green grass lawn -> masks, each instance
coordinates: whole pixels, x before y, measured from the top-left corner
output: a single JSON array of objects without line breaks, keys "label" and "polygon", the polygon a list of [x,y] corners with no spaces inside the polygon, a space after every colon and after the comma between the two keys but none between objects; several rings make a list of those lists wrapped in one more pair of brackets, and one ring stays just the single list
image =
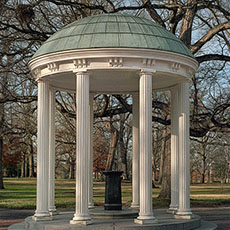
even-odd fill
[{"label": "green grass lawn", "polygon": [[[4,181],[5,189],[0,191],[0,207],[3,208],[28,209],[35,209],[36,201],[36,179],[25,179],[5,178]],[[196,184],[191,186],[191,206],[219,206],[230,205],[230,185],[213,184],[207,185]],[[63,208],[74,209],[75,205],[75,180],[56,180],[55,199],[55,203],[58,208]],[[104,182],[95,182],[93,190],[94,197],[94,201],[96,206],[103,206],[104,202]],[[131,203],[132,195],[132,189],[130,183],[122,183],[122,201],[124,207],[129,207]],[[161,199],[157,198],[160,188],[154,188],[153,191],[153,207],[166,207],[169,205],[169,201],[165,199]]]}]

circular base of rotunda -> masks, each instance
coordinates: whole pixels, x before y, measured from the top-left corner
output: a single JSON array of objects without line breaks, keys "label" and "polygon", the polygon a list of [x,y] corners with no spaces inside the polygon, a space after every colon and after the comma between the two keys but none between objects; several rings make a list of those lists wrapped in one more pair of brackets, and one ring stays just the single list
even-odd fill
[{"label": "circular base of rotunda", "polygon": [[[22,223],[13,225],[8,228],[10,230],[42,230],[46,229],[53,230],[102,230],[100,229],[107,230],[167,230],[176,230],[180,229],[187,230],[213,230],[218,229],[216,225],[210,222],[202,221],[199,216],[193,214],[193,218],[189,220],[179,219],[175,219],[174,215],[166,212],[165,210],[154,210],[154,214],[159,223],[152,224],[146,224],[142,225],[133,223],[135,217],[129,218],[106,218],[102,217],[100,218],[96,218],[91,216],[93,224],[85,226],[83,225],[74,225],[68,224],[73,217],[73,213],[68,212],[64,212],[54,217],[53,221],[44,221],[38,222],[34,221],[32,217],[27,217],[24,223]],[[101,209],[97,212],[100,213]]]}]

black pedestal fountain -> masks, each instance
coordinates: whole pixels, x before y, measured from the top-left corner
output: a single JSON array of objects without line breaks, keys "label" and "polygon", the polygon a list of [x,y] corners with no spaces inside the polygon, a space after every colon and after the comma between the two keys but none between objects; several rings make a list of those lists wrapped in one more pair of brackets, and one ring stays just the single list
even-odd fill
[{"label": "black pedestal fountain", "polygon": [[91,211],[91,215],[93,218],[104,219],[122,219],[133,218],[137,217],[138,213],[138,211],[137,210],[127,209],[122,209],[122,205],[121,184],[121,180],[122,180],[121,176],[123,172],[121,171],[104,171],[103,173],[105,176],[105,197],[104,210],[102,209],[95,209]]},{"label": "black pedestal fountain", "polygon": [[104,174],[106,179],[105,182],[105,199],[104,210],[122,210],[121,188],[121,180],[122,180],[121,176],[123,172],[121,171],[104,171],[103,174]]}]

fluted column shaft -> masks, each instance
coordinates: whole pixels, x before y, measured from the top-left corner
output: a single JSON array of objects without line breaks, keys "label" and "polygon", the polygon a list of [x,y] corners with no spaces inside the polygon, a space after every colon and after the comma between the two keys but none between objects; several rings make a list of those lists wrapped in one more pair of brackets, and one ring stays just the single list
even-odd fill
[{"label": "fluted column shaft", "polygon": [[89,118],[89,143],[88,150],[89,158],[88,165],[89,163],[88,170],[89,170],[88,175],[89,190],[88,191],[88,208],[94,208],[93,195],[93,121],[94,117],[93,110],[93,101],[94,95],[92,94],[90,94],[89,101],[89,111],[90,109]]},{"label": "fluted column shaft", "polygon": [[152,74],[148,72],[142,72],[140,75],[140,102],[139,106],[140,112],[140,210],[138,218],[134,222],[140,224],[155,223],[157,219],[153,216],[152,207]]},{"label": "fluted column shaft", "polygon": [[132,136],[133,145],[132,147],[133,151],[132,160],[132,202],[131,207],[134,208],[139,208],[140,204],[140,189],[139,185],[140,181],[139,168],[139,155],[140,157],[139,150],[139,97],[138,93],[134,94],[133,95],[133,105],[132,109],[133,115]]},{"label": "fluted column shaft", "polygon": [[51,219],[48,209],[48,174],[49,154],[48,156],[49,148],[49,83],[46,81],[38,81],[38,116],[37,125],[38,129],[37,134],[37,194],[36,209],[34,217],[35,220],[47,220]]},{"label": "fluted column shaft", "polygon": [[50,89],[49,94],[49,172],[48,195],[48,209],[51,215],[52,215],[56,214],[55,197],[55,91],[54,89]]},{"label": "fluted column shaft", "polygon": [[179,198],[179,158],[178,133],[179,129],[178,131],[179,126],[178,125],[179,113],[178,92],[178,87],[174,87],[171,91],[171,202],[170,206],[169,211],[175,214],[178,208]]},{"label": "fluted column shaft", "polygon": [[69,222],[72,224],[82,224],[86,225],[91,223],[90,221],[90,217],[88,209],[88,162],[89,128],[88,120],[89,116],[89,72],[80,72],[76,73],[76,85],[77,109],[76,136],[77,137],[76,144],[76,203],[76,209],[74,217],[72,221]]},{"label": "fluted column shaft", "polygon": [[190,152],[189,141],[190,143],[189,136],[189,83],[185,82],[179,84],[179,103],[180,107],[179,126],[179,182],[179,206],[178,210],[176,214],[176,218],[180,218],[189,219],[191,218],[192,214],[190,207]]}]

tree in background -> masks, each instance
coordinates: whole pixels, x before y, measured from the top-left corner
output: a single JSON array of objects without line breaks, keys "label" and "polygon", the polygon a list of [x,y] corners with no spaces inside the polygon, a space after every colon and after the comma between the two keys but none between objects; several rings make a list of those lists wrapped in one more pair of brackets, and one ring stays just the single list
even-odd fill
[{"label": "tree in background", "polygon": [[94,178],[97,179],[101,179],[102,175],[102,172],[105,171],[107,158],[109,147],[109,141],[107,137],[106,139],[105,132],[103,125],[104,123],[100,124],[96,124],[100,127],[95,128],[94,134],[93,147],[93,166]]},{"label": "tree in background", "polygon": [[19,166],[22,161],[23,151],[23,149],[18,148],[19,145],[18,140],[14,140],[12,143],[12,140],[9,140],[8,144],[4,145],[3,150],[3,156],[4,172],[5,176],[10,177],[19,177],[20,171],[20,170]]}]

